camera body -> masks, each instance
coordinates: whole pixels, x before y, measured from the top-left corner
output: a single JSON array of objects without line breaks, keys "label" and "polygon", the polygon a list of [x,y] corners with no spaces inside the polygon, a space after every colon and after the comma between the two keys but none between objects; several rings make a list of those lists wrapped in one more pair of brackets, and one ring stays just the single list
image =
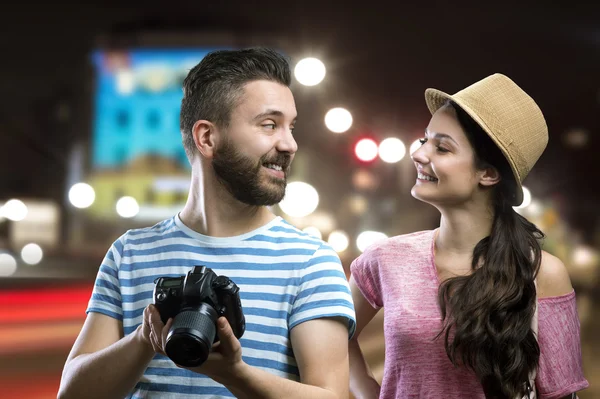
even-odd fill
[{"label": "camera body", "polygon": [[166,324],[169,318],[174,318],[173,323],[168,333],[165,348],[166,353],[176,364],[187,367],[197,367],[205,361],[213,344],[219,340],[216,330],[216,322],[219,317],[224,316],[230,324],[235,336],[239,339],[245,331],[245,320],[240,299],[238,286],[226,276],[218,276],[211,269],[204,266],[194,266],[192,270],[185,275],[177,277],[160,277],[156,279],[153,296],[153,302],[160,314],[162,322]]}]

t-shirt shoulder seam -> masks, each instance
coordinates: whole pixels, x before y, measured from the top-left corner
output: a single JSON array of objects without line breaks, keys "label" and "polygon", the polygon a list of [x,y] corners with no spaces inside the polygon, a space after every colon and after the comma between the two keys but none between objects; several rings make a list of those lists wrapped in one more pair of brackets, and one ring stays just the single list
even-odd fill
[{"label": "t-shirt shoulder seam", "polygon": [[562,303],[571,301],[575,296],[575,290],[573,289],[568,293],[560,295],[554,296],[542,297],[538,297],[538,302],[539,302]]},{"label": "t-shirt shoulder seam", "polygon": [[415,245],[415,238],[424,236],[432,233],[431,229],[422,231],[400,235],[390,237],[380,242],[375,244],[368,248],[366,252],[374,252],[380,250],[384,250],[396,245],[405,246],[411,246]]},{"label": "t-shirt shoulder seam", "polygon": [[585,379],[572,383],[565,387],[560,387],[562,388],[549,392],[543,392],[541,389],[540,392],[545,396],[553,396],[559,394],[572,393],[582,389],[584,389],[589,386],[589,382]]}]

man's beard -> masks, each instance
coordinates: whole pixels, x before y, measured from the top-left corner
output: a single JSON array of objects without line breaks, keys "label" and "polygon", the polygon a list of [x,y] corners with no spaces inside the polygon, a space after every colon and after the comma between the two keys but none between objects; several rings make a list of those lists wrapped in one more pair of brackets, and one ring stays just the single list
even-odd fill
[{"label": "man's beard", "polygon": [[[212,166],[218,179],[237,200],[246,204],[254,206],[270,206],[279,203],[285,195],[286,179],[291,161],[290,155],[285,153],[278,153],[274,156],[263,155],[257,163],[237,150],[230,140],[226,140],[221,147],[216,150],[212,162]],[[273,163],[281,166],[285,174],[284,179],[278,179],[274,176],[266,175],[266,182],[261,182],[261,168],[268,163]]]}]

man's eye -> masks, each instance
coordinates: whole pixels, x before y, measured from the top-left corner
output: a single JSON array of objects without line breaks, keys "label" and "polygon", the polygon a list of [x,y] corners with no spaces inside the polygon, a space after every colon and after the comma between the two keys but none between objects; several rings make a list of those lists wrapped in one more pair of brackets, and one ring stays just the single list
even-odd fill
[{"label": "man's eye", "polygon": [[276,126],[275,124],[263,124],[262,126],[265,128],[274,130]]}]

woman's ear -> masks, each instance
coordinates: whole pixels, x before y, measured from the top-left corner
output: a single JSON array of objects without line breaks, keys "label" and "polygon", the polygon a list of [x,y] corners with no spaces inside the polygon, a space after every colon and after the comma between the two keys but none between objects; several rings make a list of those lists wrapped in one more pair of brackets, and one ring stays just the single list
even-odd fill
[{"label": "woman's ear", "polygon": [[501,181],[501,175],[495,167],[490,167],[483,169],[480,173],[479,184],[486,187],[490,187],[497,184]]}]

